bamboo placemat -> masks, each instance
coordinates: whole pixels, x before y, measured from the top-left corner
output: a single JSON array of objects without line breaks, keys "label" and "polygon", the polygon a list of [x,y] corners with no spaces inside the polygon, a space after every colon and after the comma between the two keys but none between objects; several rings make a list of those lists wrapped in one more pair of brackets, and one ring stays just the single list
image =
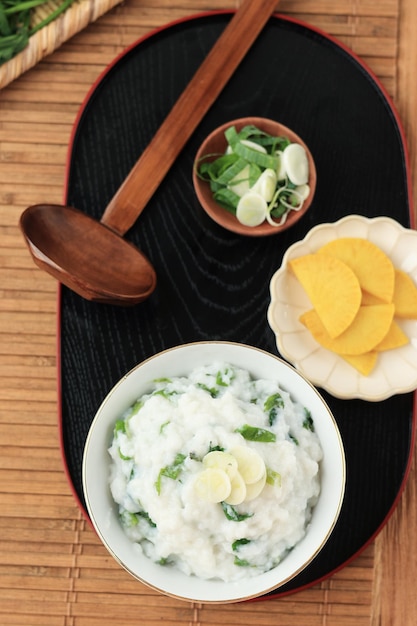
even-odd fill
[{"label": "bamboo placemat", "polygon": [[[277,600],[264,600],[236,605],[193,605],[168,598],[137,583],[112,560],[80,513],[64,475],[57,426],[56,353],[56,282],[33,265],[18,229],[18,218],[27,205],[47,200],[59,203],[62,199],[68,141],[80,105],[92,83],[108,63],[128,45],[160,25],[199,11],[232,8],[219,0],[126,0],[124,4],[106,13],[0,92],[0,519],[0,626],[96,626],[152,624],[210,626],[219,624],[301,626],[414,626],[417,622],[415,595],[417,536],[417,503],[415,467],[394,516],[376,540],[348,566],[317,586]],[[413,29],[417,16],[415,0],[282,0],[279,11],[318,27],[342,40],[368,63],[398,105],[410,143],[412,170],[415,177],[417,80],[417,51]]]},{"label": "bamboo placemat", "polygon": [[[123,0],[74,0],[70,7],[56,19],[33,35],[25,49],[9,61],[0,66],[0,88],[5,86],[37,63],[46,56],[56,50],[59,46],[99,17],[121,2]],[[31,26],[34,27],[57,8],[56,3],[51,0],[34,9],[31,18]]]}]

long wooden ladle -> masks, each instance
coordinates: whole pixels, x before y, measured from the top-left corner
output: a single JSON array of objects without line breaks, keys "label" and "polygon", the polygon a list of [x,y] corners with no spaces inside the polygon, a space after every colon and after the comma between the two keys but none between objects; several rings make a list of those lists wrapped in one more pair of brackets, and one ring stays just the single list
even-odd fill
[{"label": "long wooden ladle", "polygon": [[45,204],[32,205],[25,210],[20,219],[20,226],[35,263],[71,289],[88,300],[120,305],[131,305],[141,302],[152,293],[156,285],[156,274],[148,259],[134,246],[122,238],[138,218],[196,127],[218,96],[276,8],[279,0],[244,0],[193,77],[105,210],[99,222],[73,207]]}]

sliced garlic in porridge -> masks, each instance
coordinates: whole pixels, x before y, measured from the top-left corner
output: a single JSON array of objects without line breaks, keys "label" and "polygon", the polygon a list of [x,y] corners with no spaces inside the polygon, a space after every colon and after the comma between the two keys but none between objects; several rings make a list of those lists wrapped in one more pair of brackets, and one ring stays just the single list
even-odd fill
[{"label": "sliced garlic in porridge", "polygon": [[230,479],[228,475],[224,470],[217,468],[206,468],[197,475],[194,483],[194,487],[199,497],[209,502],[216,503],[224,501],[230,494],[232,489]]},{"label": "sliced garlic in porridge", "polygon": [[221,451],[212,451],[205,455],[202,461],[204,467],[209,468],[216,468],[224,470],[230,478],[233,478],[236,474],[238,470],[238,463],[235,457],[231,454]]},{"label": "sliced garlic in porridge", "polygon": [[229,496],[225,500],[226,503],[232,505],[236,505],[240,504],[245,501],[247,493],[247,486],[240,473],[236,472],[235,476],[231,480],[231,491]]},{"label": "sliced garlic in porridge", "polygon": [[263,490],[266,483],[266,475],[267,477],[266,470],[264,474],[257,482],[250,484],[246,485],[246,496],[245,501],[249,501],[253,500],[260,495]]},{"label": "sliced garlic in porridge", "polygon": [[249,485],[255,483],[260,480],[266,471],[264,460],[262,458],[256,451],[251,448],[244,446],[235,446],[230,450],[230,454],[237,460],[238,470],[246,484]]}]

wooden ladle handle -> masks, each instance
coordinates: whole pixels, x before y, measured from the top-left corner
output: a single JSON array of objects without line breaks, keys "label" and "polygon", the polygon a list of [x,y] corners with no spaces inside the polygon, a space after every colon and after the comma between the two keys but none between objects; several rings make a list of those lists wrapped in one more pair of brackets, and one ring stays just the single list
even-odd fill
[{"label": "wooden ladle handle", "polygon": [[278,5],[278,0],[244,0],[181,95],[105,210],[101,222],[122,236],[135,222],[160,184],[187,141],[205,114],[216,99]]}]

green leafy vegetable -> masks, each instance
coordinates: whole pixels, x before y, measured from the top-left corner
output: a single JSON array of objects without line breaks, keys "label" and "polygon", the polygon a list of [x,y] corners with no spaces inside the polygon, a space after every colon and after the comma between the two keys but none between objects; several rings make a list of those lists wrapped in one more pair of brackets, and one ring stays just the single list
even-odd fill
[{"label": "green leafy vegetable", "polygon": [[120,447],[118,450],[119,455],[122,460],[128,461],[133,459],[133,457],[125,455],[122,453]]},{"label": "green leafy vegetable", "polygon": [[233,147],[234,151],[241,157],[245,166],[247,163],[256,165],[263,169],[269,168],[275,170],[277,169],[278,165],[278,158],[261,152],[260,151],[245,145],[242,143],[237,142]]},{"label": "green leafy vegetable", "polygon": [[241,427],[235,430],[235,432],[238,432],[247,440],[259,442],[276,442],[276,435],[272,432],[268,430],[257,427],[251,426],[246,424]]},{"label": "green leafy vegetable", "polygon": [[178,393],[177,391],[173,390],[170,391],[165,388],[164,388],[154,391],[153,394],[154,396],[159,395],[165,398],[166,399],[168,399]]},{"label": "green leafy vegetable", "polygon": [[223,372],[219,371],[216,375],[216,385],[225,387],[229,386],[230,382],[233,378],[233,370],[229,370],[228,368]]},{"label": "green leafy vegetable", "polygon": [[[234,552],[239,551],[240,547],[248,544],[252,541],[246,538],[242,538],[237,540],[232,543],[232,549]],[[237,566],[248,567],[252,566],[248,560],[244,559],[235,554],[234,563]]]},{"label": "green leafy vegetable", "polygon": [[234,564],[237,566],[247,567],[251,567],[251,564],[245,559],[241,559],[240,557],[236,556],[235,556],[234,560]]},{"label": "green leafy vegetable", "polygon": [[128,438],[131,435],[129,427],[129,420],[135,415],[139,412],[143,405],[143,401],[137,401],[129,410],[123,419],[118,419],[115,424],[113,432],[115,439],[119,433],[125,434]]},{"label": "green leafy vegetable", "polygon": [[244,538],[240,538],[242,539],[235,540],[232,544],[232,549],[233,551],[237,551],[242,545],[246,545],[250,543],[251,541],[250,539]]},{"label": "green leafy vegetable", "polygon": [[139,411],[143,406],[143,401],[141,400],[137,400],[131,408],[131,413],[130,411],[129,417],[138,413]]},{"label": "green leafy vegetable", "polygon": [[126,433],[126,426],[125,421],[124,419],[120,419],[116,421],[114,428],[114,436],[117,436],[118,433]]},{"label": "green leafy vegetable", "polygon": [[156,527],[156,525],[150,517],[148,513],[144,511],[139,511],[136,515],[141,518],[148,522],[148,524],[152,527]]},{"label": "green leafy vegetable", "polygon": [[[10,60],[26,47],[31,36],[53,21],[71,5],[74,0],[64,0],[61,3],[42,0],[0,0],[0,65]],[[32,11],[41,5],[45,5],[49,11],[45,18],[32,27],[31,23]],[[51,11],[51,6],[56,8]]]},{"label": "green leafy vegetable", "polygon": [[156,525],[150,517],[148,513],[144,511],[140,511],[135,513],[132,513],[126,510],[122,510],[120,514],[120,518],[123,525],[127,527],[137,526],[141,518],[148,522],[151,527],[156,527]]},{"label": "green leafy vegetable", "polygon": [[267,467],[266,472],[267,472],[266,477],[266,483],[272,486],[281,486],[281,476],[279,473],[272,469]]},{"label": "green leafy vegetable", "polygon": [[225,135],[228,142],[232,147],[238,142],[247,139],[249,139],[266,148],[272,153],[278,150],[283,150],[290,144],[290,140],[285,137],[278,137],[272,136],[265,132],[259,129],[254,125],[246,125],[238,134],[235,127],[231,127],[226,130]]},{"label": "green leafy vegetable", "polygon": [[170,421],[171,420],[169,420],[165,421],[165,422],[161,424],[159,431],[160,434],[162,434],[166,427],[169,425]]},{"label": "green leafy vegetable", "polygon": [[184,454],[178,453],[175,458],[172,464],[165,467],[160,470],[158,476],[155,486],[158,495],[160,495],[162,478],[165,477],[175,480],[178,478],[182,470],[182,465],[186,457]]},{"label": "green leafy vegetable", "polygon": [[231,505],[223,501],[221,505],[226,516],[228,520],[238,522],[242,521],[253,516],[253,513],[240,513]]},{"label": "green leafy vegetable", "polygon": [[264,403],[264,410],[268,413],[268,417],[269,425],[272,426],[275,422],[277,418],[278,414],[278,410],[284,408],[284,401],[280,393],[275,393],[267,398]]},{"label": "green leafy vegetable", "polygon": [[125,510],[124,510],[120,512],[119,516],[123,526],[128,527],[136,526],[138,523],[138,518],[135,514]]},{"label": "green leafy vegetable", "polygon": [[223,208],[231,213],[235,215],[236,213],[236,208],[240,198],[235,192],[230,189],[226,187],[222,187],[217,190],[213,193],[213,197],[217,203]]},{"label": "green leafy vegetable", "polygon": [[216,398],[219,394],[219,390],[213,387],[214,388],[210,388],[206,385],[202,383],[197,383],[197,387],[205,391],[210,394],[213,398]]},{"label": "green leafy vegetable", "polygon": [[312,432],[315,430],[314,425],[313,419],[310,411],[306,408],[304,408],[305,416],[305,418],[303,422],[303,427]]}]

